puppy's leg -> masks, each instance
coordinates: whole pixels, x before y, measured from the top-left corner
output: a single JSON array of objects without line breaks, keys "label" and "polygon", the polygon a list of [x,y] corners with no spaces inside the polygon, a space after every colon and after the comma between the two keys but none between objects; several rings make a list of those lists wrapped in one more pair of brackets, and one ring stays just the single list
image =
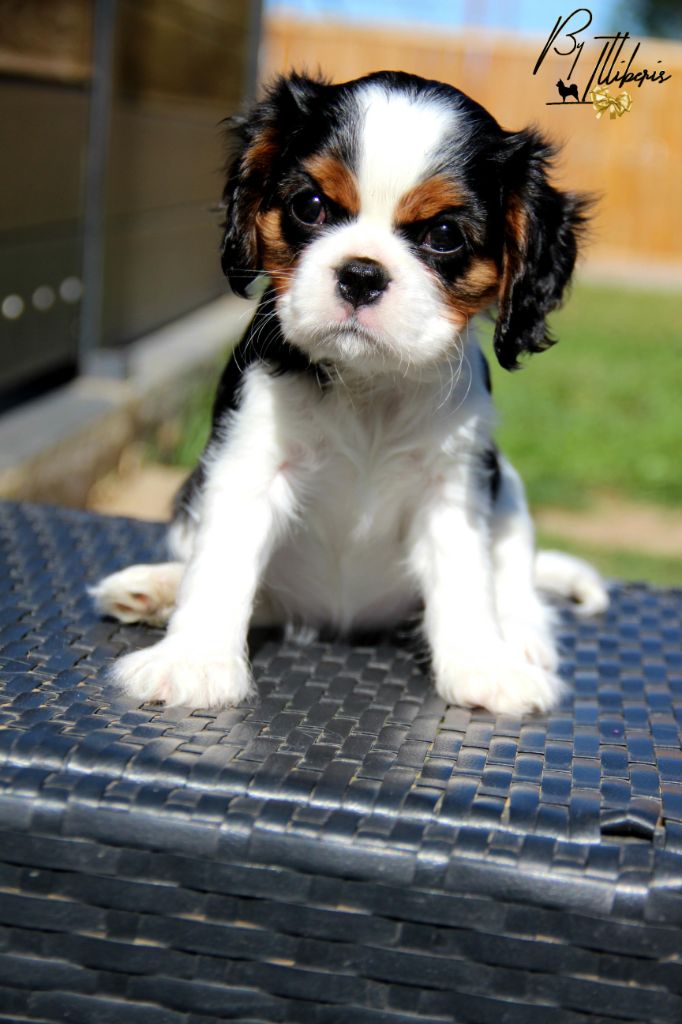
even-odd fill
[{"label": "puppy's leg", "polygon": [[[552,667],[552,659],[547,660],[541,649],[550,641],[554,616],[537,593],[539,589],[574,602],[576,615],[589,616],[603,612],[609,605],[608,592],[598,571],[583,559],[557,551],[535,551],[533,525],[527,506],[523,484],[518,474],[506,460],[500,459],[500,486],[493,512],[493,555],[495,567],[496,599],[503,633],[510,641],[528,634],[528,656],[530,660]],[[534,641],[528,633],[528,626],[535,635]]]},{"label": "puppy's leg", "polygon": [[180,562],[134,565],[106,577],[88,590],[99,612],[113,617],[124,623],[141,622],[157,626],[167,625],[175,605],[178,590],[186,566]]},{"label": "puppy's leg", "polygon": [[483,706],[494,712],[520,713],[551,707],[560,692],[560,683],[550,670],[529,662],[517,646],[505,640],[497,620],[491,549],[489,492],[481,485],[479,468],[464,461],[451,469],[449,477],[423,503],[421,513],[415,518],[411,539],[410,563],[421,587],[425,607],[424,626],[430,647],[437,691],[447,701],[468,706]]},{"label": "puppy's leg", "polygon": [[510,646],[531,663],[552,671],[558,667],[558,656],[553,635],[553,615],[551,610],[542,600],[537,592],[534,580],[535,549],[533,524],[527,507],[522,480],[506,459],[499,459],[499,487],[494,501],[492,523],[492,548],[496,607],[502,635]]},{"label": "puppy's leg", "polygon": [[154,646],[124,657],[114,666],[114,678],[126,692],[140,701],[161,701],[198,707],[221,706],[241,702],[252,688],[246,653],[247,632],[260,579],[273,547],[295,512],[296,504],[285,467],[287,462],[277,416],[272,414],[273,397],[270,392],[278,383],[259,367],[244,389],[243,405],[232,423],[227,440],[216,440],[206,467],[201,516],[191,556],[179,590],[176,609],[170,620],[167,636]]}]

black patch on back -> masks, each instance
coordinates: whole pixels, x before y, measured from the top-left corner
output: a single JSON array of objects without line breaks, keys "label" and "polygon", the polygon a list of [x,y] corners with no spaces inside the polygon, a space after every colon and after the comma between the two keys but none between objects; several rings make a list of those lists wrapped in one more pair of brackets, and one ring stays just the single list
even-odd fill
[{"label": "black patch on back", "polygon": [[490,448],[486,449],[482,455],[482,462],[484,473],[490,489],[491,498],[493,503],[496,501],[499,493],[501,481],[501,473],[498,452],[495,446],[491,446]]},{"label": "black patch on back", "polygon": [[490,369],[488,361],[484,354],[480,351],[480,355],[482,362],[482,368],[484,387],[489,394],[492,394],[492,383]]}]

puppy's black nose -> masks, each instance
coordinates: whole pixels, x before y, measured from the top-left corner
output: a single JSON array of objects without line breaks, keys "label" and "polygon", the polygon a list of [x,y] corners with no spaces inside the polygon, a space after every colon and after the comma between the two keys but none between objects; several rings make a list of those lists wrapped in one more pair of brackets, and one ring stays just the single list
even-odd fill
[{"label": "puppy's black nose", "polygon": [[384,267],[376,261],[366,258],[358,257],[345,263],[337,269],[337,286],[340,296],[355,308],[365,305],[370,305],[379,299],[390,283],[390,278]]}]

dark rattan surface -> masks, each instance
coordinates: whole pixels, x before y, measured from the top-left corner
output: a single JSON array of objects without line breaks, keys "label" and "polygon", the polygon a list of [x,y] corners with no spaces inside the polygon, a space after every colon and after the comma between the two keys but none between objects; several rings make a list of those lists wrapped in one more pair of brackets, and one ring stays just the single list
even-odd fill
[{"label": "dark rattan surface", "polygon": [[571,682],[571,694],[553,715],[521,718],[446,707],[430,686],[427,669],[406,641],[296,644],[268,634],[253,637],[252,655],[260,700],[218,713],[135,705],[118,697],[103,675],[113,656],[157,640],[158,631],[99,620],[84,587],[117,567],[162,557],[161,527],[61,510],[5,504],[0,515],[0,1020],[197,1024],[218,1020],[316,1022],[551,1022],[605,1021],[676,1022],[682,1021],[682,704],[681,593],[628,585],[614,588],[612,608],[601,622],[579,622],[563,611],[563,672]]}]

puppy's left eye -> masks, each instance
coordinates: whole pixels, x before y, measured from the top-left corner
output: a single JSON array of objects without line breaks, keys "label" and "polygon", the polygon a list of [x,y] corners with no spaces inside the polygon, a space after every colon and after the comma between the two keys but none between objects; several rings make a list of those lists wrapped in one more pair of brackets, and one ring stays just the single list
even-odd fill
[{"label": "puppy's left eye", "polygon": [[464,244],[464,237],[459,227],[452,221],[444,219],[432,225],[422,240],[422,246],[430,252],[440,255],[452,254],[459,250]]},{"label": "puppy's left eye", "polygon": [[291,210],[295,218],[305,225],[319,225],[325,222],[327,215],[325,204],[320,194],[310,189],[300,193],[293,198],[290,205]]}]

